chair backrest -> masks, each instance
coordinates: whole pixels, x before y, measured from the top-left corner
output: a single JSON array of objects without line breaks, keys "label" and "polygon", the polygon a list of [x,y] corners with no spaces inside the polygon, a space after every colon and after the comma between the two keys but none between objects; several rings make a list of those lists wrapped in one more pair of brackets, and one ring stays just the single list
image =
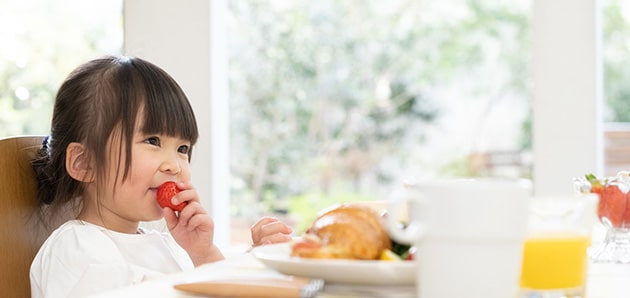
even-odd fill
[{"label": "chair backrest", "polygon": [[43,136],[21,136],[0,139],[0,292],[2,297],[30,297],[30,288],[29,273],[30,265],[42,243],[55,227],[46,228],[36,219],[37,201],[37,182],[31,164],[31,160],[41,146]]}]

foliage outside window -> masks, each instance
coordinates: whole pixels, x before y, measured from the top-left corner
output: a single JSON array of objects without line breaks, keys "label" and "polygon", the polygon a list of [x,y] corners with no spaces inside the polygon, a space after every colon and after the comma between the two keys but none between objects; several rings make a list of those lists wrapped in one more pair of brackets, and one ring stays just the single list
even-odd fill
[{"label": "foliage outside window", "polygon": [[55,1],[37,0],[10,1],[0,0],[0,93],[0,137],[30,134],[46,134],[49,130],[53,102],[56,91],[67,74],[78,65],[88,60],[104,54],[120,54],[122,50],[122,1],[100,1],[66,0]]},{"label": "foliage outside window", "polygon": [[[531,47],[529,1],[518,1],[509,5],[486,1],[470,1],[463,5],[452,2],[390,1],[304,1],[230,1],[230,87],[233,186],[232,190],[234,206],[251,206],[261,202],[271,211],[298,213],[305,223],[314,212],[336,201],[387,199],[388,190],[406,174],[413,175],[433,174],[468,176],[467,155],[476,150],[498,149],[518,151],[530,149],[520,143],[526,132],[522,128],[528,116],[531,89],[530,52]],[[448,139],[455,123],[468,129],[461,130],[469,139]],[[243,215],[244,208],[235,208],[234,215]],[[496,130],[497,122],[504,126],[504,130]]]},{"label": "foliage outside window", "polygon": [[[473,175],[470,156],[477,152],[499,151],[517,152],[525,162],[532,145],[531,84],[531,1],[437,1],[269,1],[248,0],[229,3],[231,14],[229,25],[232,158],[234,215],[247,217],[245,206],[258,206],[261,201],[266,208],[262,212],[276,211],[300,215],[303,227],[315,211],[336,201],[386,199],[390,188],[405,175]],[[630,74],[624,60],[629,54],[629,6],[618,0],[607,0],[602,3],[603,25],[605,101],[605,122],[630,122]],[[471,128],[457,131],[449,123]],[[523,171],[515,174],[527,177],[531,173]]]},{"label": "foliage outside window", "polygon": [[628,58],[630,54],[630,26],[628,22],[630,19],[630,5],[620,1],[609,0],[604,2],[602,11],[603,15],[602,29],[603,31],[604,89],[605,98],[606,102],[604,114],[604,122],[630,122],[630,68],[628,64]]}]

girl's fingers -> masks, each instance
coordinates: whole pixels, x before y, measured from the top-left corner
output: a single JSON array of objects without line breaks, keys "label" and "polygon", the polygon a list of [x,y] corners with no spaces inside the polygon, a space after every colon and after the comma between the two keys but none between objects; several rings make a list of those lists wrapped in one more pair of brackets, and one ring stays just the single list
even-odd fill
[{"label": "girl's fingers", "polygon": [[252,227],[252,229],[258,229],[262,228],[262,226],[275,222],[279,222],[278,218],[274,217],[266,216],[258,220]]},{"label": "girl's fingers", "polygon": [[255,243],[254,246],[266,245],[268,244],[281,243],[288,242],[292,240],[291,236],[286,234],[282,234],[278,233],[279,234],[275,234],[267,236],[261,239],[260,243]]},{"label": "girl's fingers", "polygon": [[177,225],[179,221],[177,216],[174,211],[169,208],[163,208],[163,215],[168,229],[170,230],[174,229]]},{"label": "girl's fingers", "polygon": [[290,235],[293,231],[289,226],[282,222],[275,219],[261,219],[257,224],[253,226],[251,231],[252,235],[252,240],[255,246],[263,244],[270,241],[273,243],[281,242],[285,242],[291,239]]},{"label": "girl's fingers", "polygon": [[198,202],[200,201],[197,193],[195,189],[183,189],[183,190],[176,194],[171,200],[171,202],[175,205],[177,205],[181,203],[186,201],[190,203],[191,202]]},{"label": "girl's fingers", "polygon": [[[170,210],[170,208],[163,208],[169,211],[164,213],[164,217],[169,225],[169,229],[175,228],[175,226],[179,225],[184,226],[188,226],[192,218],[196,215],[207,215],[207,213],[203,207],[201,206],[199,202],[194,201],[190,201],[188,205],[181,211],[176,215],[174,211]],[[170,217],[170,219],[166,217]]]},{"label": "girl's fingers", "polygon": [[263,217],[256,222],[255,224],[250,227],[251,234],[253,243],[257,243],[266,235],[264,231],[263,230],[265,226],[271,223],[278,222],[278,219],[274,217],[270,217],[266,216],[268,217]]},{"label": "girl's fingers", "polygon": [[213,222],[211,218],[206,214],[195,214],[195,215],[191,217],[186,226],[188,231],[193,231],[197,229],[201,229],[205,231],[208,230],[212,230],[213,228]]},{"label": "girl's fingers", "polygon": [[278,233],[289,234],[293,232],[292,230],[289,226],[282,222],[278,221],[279,222],[275,222],[264,225],[262,228],[263,233],[267,235]]}]

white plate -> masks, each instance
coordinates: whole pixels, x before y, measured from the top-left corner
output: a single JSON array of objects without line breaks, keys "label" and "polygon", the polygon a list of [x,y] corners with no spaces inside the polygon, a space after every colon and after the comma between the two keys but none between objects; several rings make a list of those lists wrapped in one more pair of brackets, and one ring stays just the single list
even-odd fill
[{"label": "white plate", "polygon": [[328,282],[337,283],[393,285],[412,285],[415,281],[415,262],[405,261],[382,261],[376,260],[372,261],[333,259],[313,259],[294,257],[290,257],[290,243],[265,245],[256,247],[252,252],[255,257],[268,267],[284,274],[314,278],[321,278]]}]

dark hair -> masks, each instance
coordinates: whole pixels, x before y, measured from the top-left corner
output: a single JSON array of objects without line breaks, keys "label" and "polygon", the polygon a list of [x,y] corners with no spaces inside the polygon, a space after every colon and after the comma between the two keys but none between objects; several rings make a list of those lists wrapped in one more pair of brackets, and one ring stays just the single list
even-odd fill
[{"label": "dark hair", "polygon": [[[82,195],[84,190],[82,183],[72,178],[66,170],[66,149],[71,142],[83,143],[88,158],[93,161],[96,168],[97,177],[103,177],[106,170],[106,144],[111,137],[120,137],[119,154],[124,152],[125,160],[111,161],[118,162],[118,168],[123,169],[122,181],[126,180],[131,164],[131,144],[137,120],[141,125],[141,131],[146,134],[163,134],[180,137],[191,142],[189,161],[198,136],[198,129],[192,108],[184,92],[172,77],[159,67],[140,58],[123,56],[119,57],[107,56],[84,63],[70,73],[59,89],[55,101],[49,138],[45,142],[32,163],[38,178],[38,197],[41,205],[49,205],[51,211],[60,208],[71,201],[77,209],[79,204],[76,199]],[[143,119],[137,119],[137,115],[143,115]]]}]

